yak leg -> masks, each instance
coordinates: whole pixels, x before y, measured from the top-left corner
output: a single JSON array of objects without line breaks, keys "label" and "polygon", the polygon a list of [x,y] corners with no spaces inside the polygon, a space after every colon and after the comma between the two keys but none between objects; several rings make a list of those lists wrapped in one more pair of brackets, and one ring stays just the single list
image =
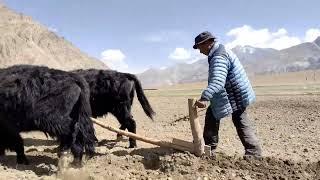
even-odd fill
[{"label": "yak leg", "polygon": [[[129,132],[136,133],[136,123],[134,119],[133,119],[130,111],[131,109],[131,105],[130,104],[124,105],[126,104],[120,104],[117,109],[117,112],[115,113],[114,114],[120,123],[121,125],[121,127],[125,127],[127,128]],[[137,144],[135,139],[131,138],[129,138],[129,148],[132,148],[137,147]]]},{"label": "yak leg", "polygon": [[83,154],[84,144],[77,142],[78,135],[77,129],[77,124],[78,112],[71,114],[76,104],[79,99],[81,90],[80,87],[75,84],[62,84],[56,86],[52,89],[48,95],[37,102],[37,108],[40,113],[35,115],[39,120],[39,129],[43,131],[47,132],[51,135],[58,136],[60,143],[59,149],[58,156],[63,152],[71,148],[71,151],[75,159],[80,162]]},{"label": "yak leg", "polygon": [[2,127],[1,138],[1,142],[0,142],[3,146],[1,148],[1,153],[5,154],[5,148],[7,148],[11,150],[16,152],[17,156],[17,164],[23,164],[27,165],[30,163],[29,162],[24,152],[24,147],[23,140],[19,133],[18,129],[16,128],[11,124],[4,120],[2,120],[2,122],[0,125]]},{"label": "yak leg", "polygon": [[24,152],[24,149],[23,140],[19,134],[18,132],[17,134],[15,134],[16,143],[15,146],[15,150],[17,154],[17,164],[23,164],[28,165],[29,163],[28,158],[27,160],[26,156]]},{"label": "yak leg", "polygon": [[0,148],[0,156],[4,156],[5,154],[5,148]]},{"label": "yak leg", "polygon": [[[119,129],[122,130],[126,130],[127,129],[125,125],[123,124],[122,123]],[[123,136],[121,134],[117,134],[117,139],[120,139],[118,140],[122,139]]]}]

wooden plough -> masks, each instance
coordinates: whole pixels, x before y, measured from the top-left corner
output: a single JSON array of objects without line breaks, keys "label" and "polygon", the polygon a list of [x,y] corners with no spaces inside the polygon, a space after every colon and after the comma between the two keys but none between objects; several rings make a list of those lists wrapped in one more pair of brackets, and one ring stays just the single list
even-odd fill
[{"label": "wooden plough", "polygon": [[210,146],[205,145],[202,135],[202,131],[198,118],[197,108],[194,107],[195,99],[188,99],[189,112],[189,116],[192,133],[193,138],[193,142],[189,142],[184,140],[173,138],[169,141],[164,141],[142,136],[129,132],[118,129],[104,124],[96,119],[92,118],[92,121],[96,124],[106,129],[119,134],[122,135],[141,141],[163,147],[171,148],[182,151],[187,151],[192,153],[196,155],[197,156],[203,156],[201,155],[211,156],[211,150]]}]

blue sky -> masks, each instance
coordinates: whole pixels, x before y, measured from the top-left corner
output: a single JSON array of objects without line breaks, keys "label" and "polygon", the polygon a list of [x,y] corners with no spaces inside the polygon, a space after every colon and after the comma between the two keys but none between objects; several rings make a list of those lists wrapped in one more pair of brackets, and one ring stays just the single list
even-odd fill
[{"label": "blue sky", "polygon": [[223,43],[231,48],[237,45],[249,45],[257,47],[268,47],[281,49],[307,41],[312,41],[316,36],[320,36],[320,27],[319,14],[320,0],[270,0],[266,1],[256,0],[225,0],[221,1],[207,0],[199,1],[177,0],[96,0],[92,1],[76,0],[0,0],[8,7],[18,12],[31,16],[35,20],[48,27],[59,35],[70,41],[84,52],[103,61],[111,67],[118,70],[135,73],[140,72],[148,68],[164,68],[179,62],[185,62],[190,63],[202,58],[198,52],[192,49],[194,38],[198,33],[207,30],[212,32]]}]

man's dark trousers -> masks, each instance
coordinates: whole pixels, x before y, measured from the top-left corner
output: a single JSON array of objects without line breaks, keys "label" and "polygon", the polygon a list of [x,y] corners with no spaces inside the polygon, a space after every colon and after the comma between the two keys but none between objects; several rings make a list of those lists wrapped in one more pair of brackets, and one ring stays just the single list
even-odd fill
[{"label": "man's dark trousers", "polygon": [[[239,110],[232,113],[232,120],[236,128],[237,132],[238,135],[245,149],[245,155],[261,156],[261,148],[257,137],[251,124],[245,109],[243,110]],[[205,123],[203,135],[206,146],[207,145],[211,146],[212,150],[215,150],[218,144],[219,139],[219,135],[218,135],[220,123],[220,119],[216,119],[213,115],[211,107],[208,107],[205,118]]]}]

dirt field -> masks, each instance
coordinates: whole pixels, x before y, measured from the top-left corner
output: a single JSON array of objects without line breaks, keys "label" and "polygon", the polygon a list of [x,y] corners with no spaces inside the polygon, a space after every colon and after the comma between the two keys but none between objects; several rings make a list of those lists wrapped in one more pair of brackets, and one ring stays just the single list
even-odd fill
[{"label": "dirt field", "polygon": [[[189,153],[178,152],[173,150],[156,147],[142,142],[138,142],[138,148],[132,149],[127,148],[128,144],[127,139],[120,141],[115,141],[116,135],[96,126],[96,132],[100,141],[97,150],[97,156],[85,162],[85,166],[81,169],[64,169],[58,170],[58,161],[56,151],[57,144],[53,140],[47,139],[43,134],[36,132],[24,134],[26,153],[32,164],[27,166],[15,165],[15,153],[10,153],[0,159],[0,179],[75,179],[79,180],[84,179],[247,179],[320,179],[320,104],[319,85],[315,84],[309,85],[264,86],[262,85],[255,87],[257,94],[257,101],[249,110],[251,119],[255,125],[263,150],[263,158],[259,159],[242,158],[244,151],[230,118],[223,119],[220,131],[220,143],[215,156],[210,158],[206,157],[199,158]],[[164,90],[148,91],[147,94],[157,114],[154,121],[148,119],[137,102],[134,103],[133,114],[137,122],[138,134],[159,139],[169,139],[173,137],[192,141],[190,126],[187,116],[187,98],[192,97],[197,97],[201,91],[200,86],[186,86]],[[120,126],[112,116],[100,120],[115,127]],[[204,112],[200,112],[200,121],[203,126]]]}]

